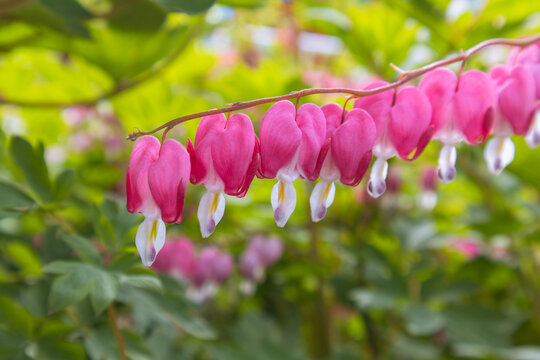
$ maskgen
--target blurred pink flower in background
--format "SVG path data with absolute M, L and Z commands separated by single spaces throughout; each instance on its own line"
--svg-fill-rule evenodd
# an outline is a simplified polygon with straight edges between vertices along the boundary
M 468 259 L 472 259 L 477 257 L 477 256 L 481 255 L 482 251 L 482 244 L 476 240 L 471 238 L 454 238 L 451 242 L 450 246 L 452 250 L 461 254 Z
M 203 248 L 198 255 L 190 239 L 185 237 L 181 237 L 174 240 L 167 240 L 159 253 L 152 267 L 157 272 L 164 273 L 174 277 L 188 285 L 188 297 L 199 304 L 215 294 L 218 290 L 218 286 L 222 284 L 228 279 L 232 272 L 234 265 L 232 256 L 214 246 L 208 246 Z
M 283 244 L 280 238 L 273 237 L 267 238 L 261 235 L 256 235 L 252 237 L 247 248 L 240 258 L 240 272 L 244 278 L 240 288 L 243 293 L 247 295 L 252 295 L 255 290 L 256 284 L 262 282 L 264 279 L 267 268 L 275 263 L 281 258 L 283 251 Z
M 421 177 L 421 192 L 419 193 L 418 204 L 422 209 L 427 210 L 431 210 L 436 206 L 437 202 L 437 169 L 432 167 L 428 167 L 423 170 Z

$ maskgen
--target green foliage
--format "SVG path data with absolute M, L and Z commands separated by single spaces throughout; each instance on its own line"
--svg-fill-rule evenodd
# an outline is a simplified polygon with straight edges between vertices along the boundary
M 269 201 L 273 180 L 255 180 L 245 198 L 228 197 L 226 214 L 211 239 L 201 239 L 196 214 L 203 187 L 188 186 L 183 223 L 167 226 L 168 237 L 189 236 L 197 248 L 211 244 L 231 253 L 237 262 L 253 234 L 282 237 L 285 245 L 284 257 L 268 271 L 252 297 L 238 291 L 245 285 L 237 268 L 214 297 L 201 304 L 192 302 L 190 286 L 174 277 L 143 268 L 134 245 L 135 231 L 142 218 L 125 210 L 124 177 L 132 144 L 123 140 L 132 129 L 149 130 L 173 118 L 239 101 L 282 94 L 312 86 L 363 87 L 373 75 L 389 81 L 399 76 L 389 63 L 409 70 L 493 37 L 519 37 L 539 31 L 540 2 L 495 0 L 468 3 L 458 14 L 450 11 L 456 2 L 446 0 L 296 1 L 242 0 L 22 0 L 0 2 L 0 271 L 0 359 L 121 359 L 117 336 L 122 335 L 127 359 L 241 360 L 246 359 L 441 359 L 535 359 L 540 357 L 539 200 L 540 180 L 536 170 L 539 154 L 516 137 L 516 160 L 497 178 L 486 173 L 481 147 L 458 147 L 458 179 L 437 189 L 438 203 L 431 212 L 418 205 L 422 168 L 435 165 L 440 145 L 435 141 L 415 163 L 391 162 L 391 169 L 401 181 L 400 189 L 372 202 L 363 195 L 364 183 L 354 189 L 337 185 L 336 198 L 324 221 L 310 224 L 308 199 L 313 185 L 303 180 L 296 181 L 297 207 L 285 229 L 276 228 Z M 320 52 L 319 44 L 297 43 L 305 32 L 330 36 L 335 53 Z M 167 135 L 184 143 L 195 135 L 197 119 L 171 130 Z M 478 240 L 480 255 L 467 257 L 455 248 L 455 238 Z M 488 69 L 499 54 L 482 52 L 469 60 L 465 66 Z M 90 105 L 92 113 L 79 121 L 65 115 L 71 104 Z M 246 110 L 257 128 L 268 105 Z M 301 98 L 319 104 L 344 101 L 340 96 Z

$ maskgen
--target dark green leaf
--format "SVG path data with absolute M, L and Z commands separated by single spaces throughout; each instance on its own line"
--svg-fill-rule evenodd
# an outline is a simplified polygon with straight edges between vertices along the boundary
M 53 195 L 55 200 L 60 201 L 64 200 L 70 193 L 75 182 L 75 171 L 71 169 L 66 169 L 58 175 L 54 183 Z
M 165 9 L 169 11 L 178 12 L 182 12 L 190 14 L 195 14 L 203 12 L 207 10 L 215 4 L 216 0 L 199 0 L 195 1 L 191 0 L 152 0 L 160 5 Z
M 99 314 L 101 312 L 114 300 L 117 294 L 118 290 L 118 283 L 116 279 L 110 274 L 104 271 L 100 270 L 95 272 L 93 283 L 90 290 L 90 300 L 93 308 L 95 312 Z
M 148 0 L 142 0 L 124 8 L 124 9 L 113 16 L 109 20 L 111 26 L 117 29 L 127 31 L 155 31 L 159 29 L 165 20 L 167 14 L 160 7 Z
M 120 280 L 121 284 L 124 284 L 153 291 L 160 292 L 163 290 L 162 284 L 160 280 L 156 276 L 144 275 L 121 275 Z
M 97 265 L 101 263 L 101 255 L 92 244 L 90 241 L 78 235 L 67 234 L 62 236 L 62 240 L 70 247 L 75 251 L 78 257 L 87 262 L 92 263 Z
M 52 285 L 49 297 L 49 310 L 54 312 L 63 308 L 81 301 L 89 292 L 95 279 L 94 275 L 87 266 L 81 265 L 69 272 L 55 279 Z
M 31 144 L 22 137 L 15 136 L 11 139 L 9 149 L 11 157 L 22 171 L 26 180 L 32 189 L 42 200 L 47 201 L 51 200 L 51 186 L 46 165 L 43 156 L 43 144 L 39 145 L 34 149 Z
M 18 209 L 22 208 L 24 209 L 29 207 L 35 204 L 35 201 L 31 197 L 21 190 L 15 185 L 0 181 L 0 197 L 2 201 L 0 205 L 3 208 L 13 208 Z
M 26 338 L 30 338 L 33 331 L 34 321 L 31 315 L 23 308 L 11 299 L 4 296 L 0 296 L 0 329 L 3 328 L 8 332 L 12 333 L 12 334 Z

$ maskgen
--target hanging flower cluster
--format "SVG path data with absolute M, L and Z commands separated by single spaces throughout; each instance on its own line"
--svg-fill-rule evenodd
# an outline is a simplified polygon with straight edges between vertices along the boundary
M 349 111 L 337 104 L 328 104 L 321 107 L 310 103 L 297 107 L 287 100 L 277 101 L 262 118 L 258 139 L 249 116 L 237 113 L 228 118 L 221 114 L 203 117 L 196 134 L 194 143 L 188 140 L 187 150 L 178 142 L 170 139 L 161 144 L 152 136 L 142 136 L 134 146 L 127 175 L 128 211 L 143 214 L 146 218 L 137 231 L 136 244 L 144 264 L 151 265 L 165 240 L 165 223 L 181 222 L 185 190 L 188 180 L 207 189 L 200 201 L 198 215 L 202 237 L 211 235 L 225 212 L 225 195 L 240 197 L 245 195 L 254 177 L 277 180 L 270 195 L 275 221 L 279 227 L 285 226 L 296 205 L 294 182 L 298 177 L 311 181 L 321 179 L 314 187 L 310 200 L 312 221 L 321 221 L 334 199 L 336 180 L 347 186 L 358 186 L 375 155 L 366 189 L 374 199 L 385 193 L 389 159 L 396 156 L 403 160 L 412 161 L 420 155 L 431 139 L 438 139 L 442 144 L 437 172 L 438 178 L 446 184 L 456 177 L 456 145 L 461 142 L 476 146 L 487 141 L 484 153 L 488 168 L 494 174 L 500 173 L 514 158 L 514 145 L 510 137 L 514 135 L 525 136 L 529 145 L 536 148 L 540 141 L 540 44 L 535 44 L 511 54 L 506 64 L 496 66 L 488 73 L 472 70 L 457 74 L 446 68 L 438 68 L 427 73 L 417 87 L 409 86 L 387 90 L 356 99 L 353 109 Z M 367 86 L 366 90 L 380 88 L 388 83 L 378 81 Z

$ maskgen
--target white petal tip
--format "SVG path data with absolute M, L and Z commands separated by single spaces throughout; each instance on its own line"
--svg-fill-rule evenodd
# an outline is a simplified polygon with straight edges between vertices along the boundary
M 384 181 L 380 181 L 376 182 L 376 183 L 370 180 L 368 183 L 367 190 L 369 195 L 374 198 L 379 198 L 386 190 L 386 185 Z
M 510 138 L 496 137 L 489 140 L 484 150 L 484 155 L 489 171 L 495 175 L 499 174 L 511 163 L 514 158 L 515 152 L 515 146 Z
M 447 184 L 454 180 L 456 176 L 456 171 L 455 167 L 448 167 L 450 168 L 442 169 L 444 168 L 439 168 L 437 172 L 438 177 L 442 183 Z

